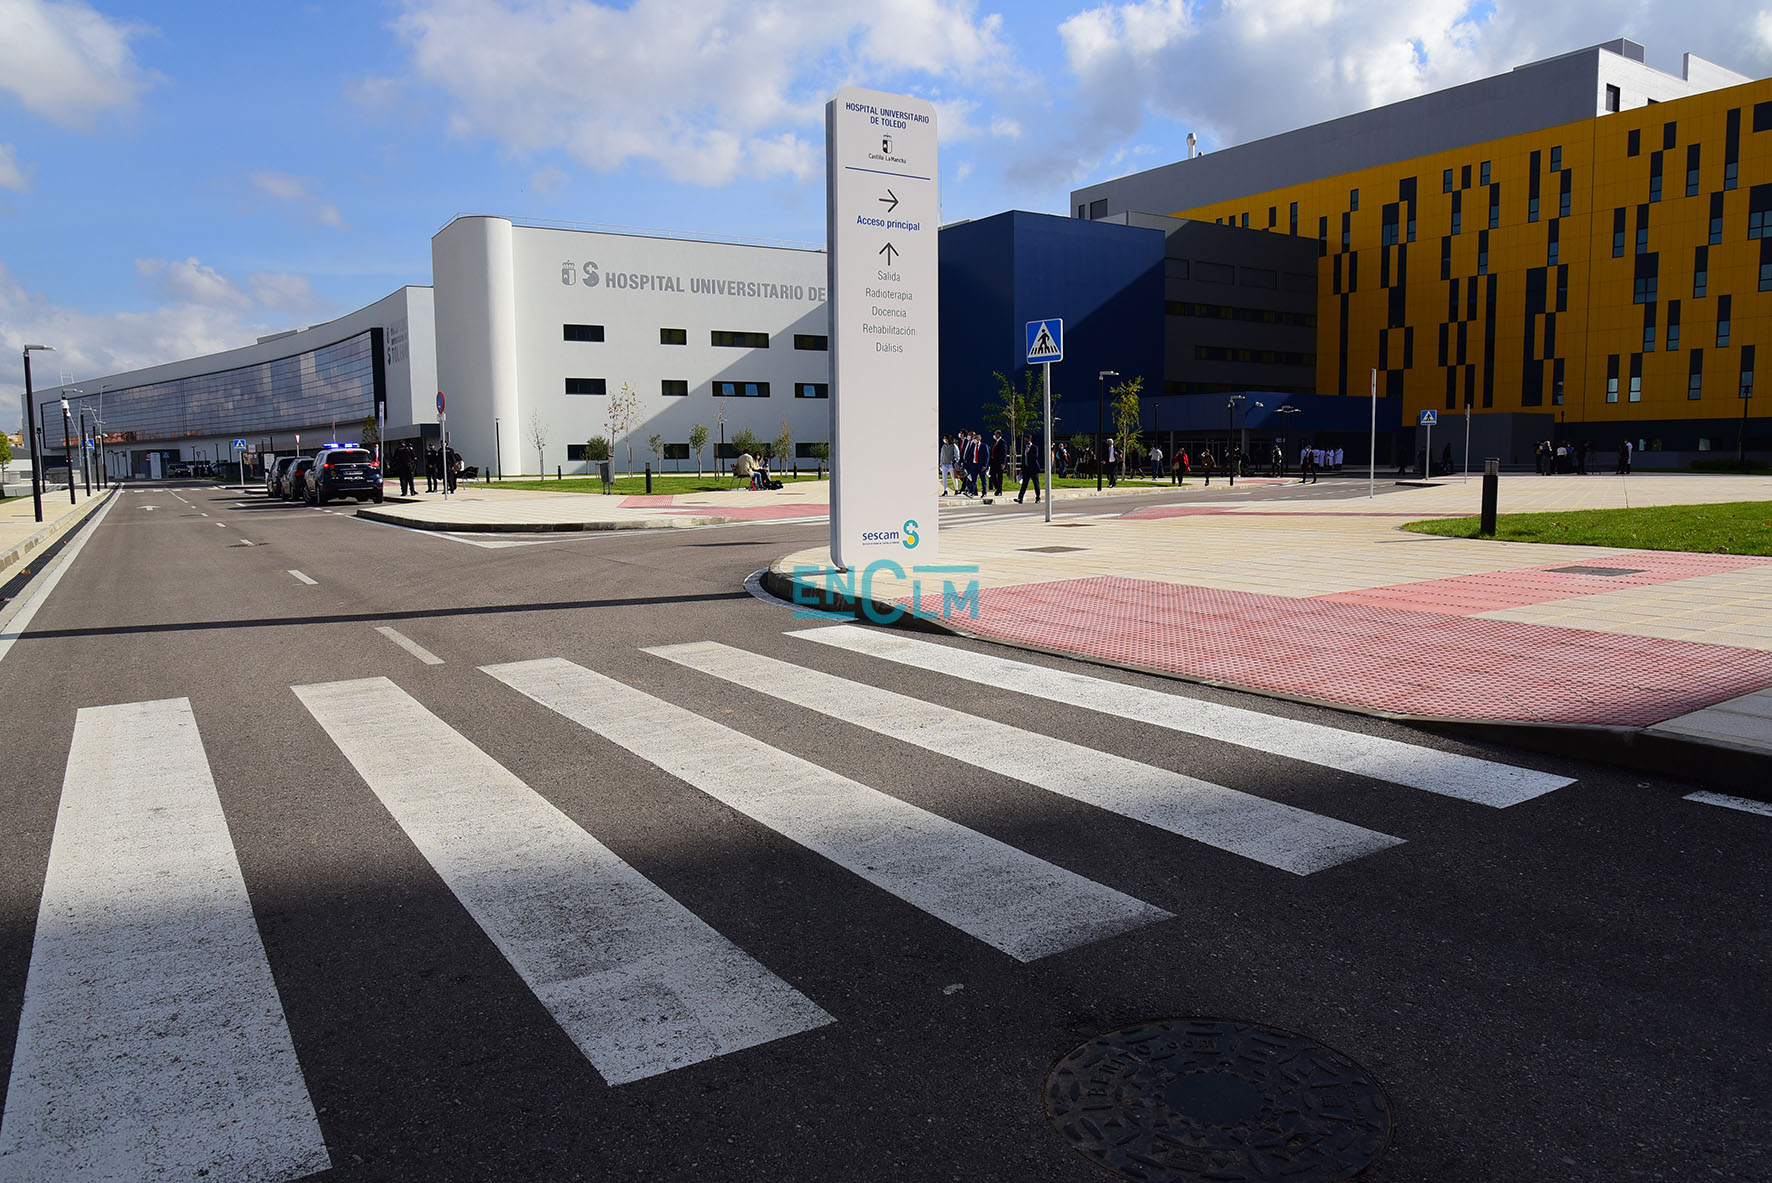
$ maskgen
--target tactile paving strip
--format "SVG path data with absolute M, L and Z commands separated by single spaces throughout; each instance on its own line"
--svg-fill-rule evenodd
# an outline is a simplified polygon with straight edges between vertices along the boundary
M 959 616 L 952 623 L 977 635 L 1276 693 L 1403 714 L 1526 721 L 1644 726 L 1772 685 L 1772 652 L 1318 599 L 1300 599 L 1108 576 L 981 590 L 978 616 Z M 941 594 L 925 593 L 920 608 L 925 614 L 940 615 Z
M 1732 556 L 1648 551 L 1606 556 L 1614 575 L 1604 568 L 1561 565 L 1492 572 L 1332 593 L 1312 598 L 1339 603 L 1382 606 L 1424 612 L 1469 615 L 1676 581 L 1767 565 L 1769 560 Z

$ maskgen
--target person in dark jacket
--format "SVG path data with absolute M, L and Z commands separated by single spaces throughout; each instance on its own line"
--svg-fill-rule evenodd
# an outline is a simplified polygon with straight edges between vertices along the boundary
M 996 429 L 989 445 L 989 466 L 993 496 L 1003 496 L 1003 481 L 1009 458 L 1009 443 L 1004 438 L 1001 429 Z
M 1022 477 L 1020 490 L 1015 500 L 1018 504 L 1022 502 L 1031 482 L 1037 505 L 1041 500 L 1041 474 L 1043 470 L 1043 457 L 1031 435 L 1024 435 L 1021 453 L 1021 467 Z
M 415 483 L 414 474 L 416 459 L 413 449 L 407 441 L 401 441 L 396 447 L 392 458 L 394 472 L 400 482 L 400 492 L 402 496 L 415 496 Z

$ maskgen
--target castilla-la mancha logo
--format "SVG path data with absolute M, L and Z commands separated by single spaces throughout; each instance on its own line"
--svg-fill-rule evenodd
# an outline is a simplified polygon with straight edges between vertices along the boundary
M 597 287 L 601 281 L 596 262 L 585 262 L 582 269 L 582 282 L 585 287 Z M 575 269 L 575 265 L 570 261 L 565 261 L 562 265 L 561 277 L 563 285 L 570 286 L 579 280 L 579 273 Z

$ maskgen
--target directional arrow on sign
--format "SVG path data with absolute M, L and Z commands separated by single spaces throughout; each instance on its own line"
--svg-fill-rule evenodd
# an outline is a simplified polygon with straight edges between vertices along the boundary
M 891 213 L 895 210 L 899 200 L 889 187 L 886 197 L 879 198 L 878 201 L 882 203 L 890 203 L 887 212 Z
M 892 265 L 896 254 L 902 252 L 897 252 L 896 248 L 889 241 L 878 253 L 887 255 L 888 265 Z

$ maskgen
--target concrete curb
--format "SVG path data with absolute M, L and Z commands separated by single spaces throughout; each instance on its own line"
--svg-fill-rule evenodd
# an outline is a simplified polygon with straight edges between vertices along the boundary
M 1734 746 L 1657 733 L 1638 727 L 1441 717 L 1396 713 L 1220 680 L 1192 677 L 1170 671 L 978 634 L 942 619 L 910 615 L 903 606 L 870 599 L 865 605 L 816 583 L 802 582 L 772 564 L 762 576 L 763 587 L 779 599 L 810 610 L 854 617 L 865 622 L 921 632 L 960 637 L 1022 651 L 1047 654 L 1095 665 L 1405 724 L 1439 734 L 1501 744 L 1550 755 L 1580 759 L 1690 781 L 1694 767 L 1704 769 L 1703 788 L 1725 788 L 1750 799 L 1772 802 L 1772 757 Z
M 109 498 L 118 494 L 121 486 L 112 484 L 103 495 L 90 497 L 82 504 L 43 526 L 21 541 L 0 554 L 0 583 L 5 583 L 13 567 L 24 562 L 31 553 L 52 542 L 62 534 L 74 529 Z
M 688 515 L 660 518 L 540 523 L 498 522 L 450 522 L 416 518 L 388 511 L 359 508 L 354 515 L 364 519 L 407 528 L 441 532 L 464 533 L 551 533 L 665 529 L 726 524 L 748 523 L 752 520 L 717 516 Z

